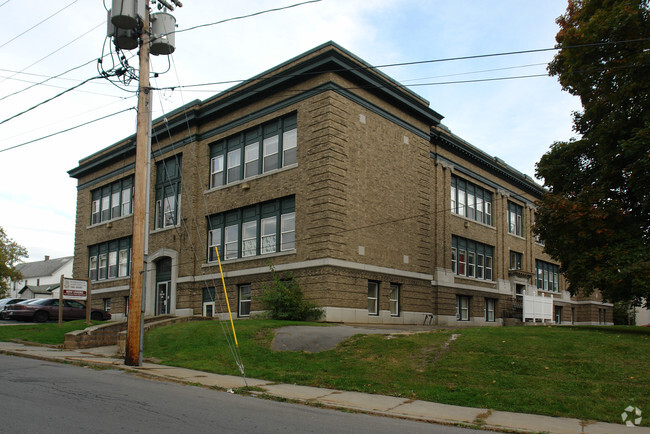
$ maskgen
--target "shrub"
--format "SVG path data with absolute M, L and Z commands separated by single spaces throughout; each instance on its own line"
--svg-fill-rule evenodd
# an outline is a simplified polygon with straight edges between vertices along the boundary
M 273 280 L 272 284 L 262 284 L 262 295 L 260 299 L 262 308 L 266 310 L 266 316 L 272 319 L 283 320 L 303 321 L 310 320 L 318 320 L 323 314 L 323 309 L 318 306 L 303 299 L 303 292 L 291 273 L 285 273 L 282 277 L 277 274 L 273 266 L 270 266 Z

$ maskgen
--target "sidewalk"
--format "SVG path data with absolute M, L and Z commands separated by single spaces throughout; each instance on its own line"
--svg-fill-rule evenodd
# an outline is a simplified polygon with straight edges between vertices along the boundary
M 247 378 L 248 386 L 259 388 L 265 392 L 252 392 L 251 395 L 262 394 L 308 404 L 317 404 L 324 407 L 348 409 L 366 413 L 451 425 L 470 426 L 475 428 L 500 431 L 564 433 L 579 433 L 600 434 L 611 433 L 650 434 L 650 427 L 627 427 L 622 424 L 591 422 L 584 424 L 578 419 L 563 418 L 471 408 L 409 399 L 296 385 L 280 384 L 258 379 Z M 172 381 L 220 388 L 225 390 L 245 387 L 244 378 L 237 376 L 222 375 L 150 363 L 145 363 L 140 367 L 125 366 L 123 358 L 117 358 L 117 346 L 113 346 L 76 350 L 66 350 L 37 346 L 32 346 L 9 342 L 0 342 L 0 353 L 52 361 L 107 366 L 111 366 L 143 375 L 166 379 Z

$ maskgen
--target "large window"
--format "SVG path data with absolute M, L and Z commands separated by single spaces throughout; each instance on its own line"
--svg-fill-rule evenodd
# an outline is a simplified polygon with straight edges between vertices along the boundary
M 120 278 L 129 276 L 130 271 L 131 243 L 131 236 L 94 245 L 89 247 L 89 279 L 93 281 Z
M 378 305 L 379 297 L 379 282 L 373 281 L 368 281 L 368 315 L 378 315 L 379 313 Z
M 559 268 L 557 265 L 546 262 L 540 260 L 536 260 L 536 274 L 537 288 L 541 290 L 554 291 L 559 291 Z
M 247 130 L 212 144 L 210 148 L 210 188 L 214 188 L 289 166 L 297 163 L 297 115 L 294 113 Z
M 132 210 L 133 184 L 133 177 L 129 177 L 112 183 L 92 191 L 91 216 L 91 224 L 96 224 L 131 214 Z
M 519 236 L 523 236 L 523 207 L 519 205 L 512 202 L 508 202 L 508 227 L 509 233 Z
M 476 185 L 455 176 L 451 176 L 451 212 L 488 225 L 492 225 L 492 193 Z
M 459 321 L 469 321 L 470 303 L 470 296 L 456 295 L 456 319 Z
M 217 261 L 215 249 L 217 247 L 221 259 L 228 260 L 286 251 L 291 251 L 295 249 L 295 200 L 294 195 L 284 198 L 266 202 L 210 216 L 208 222 L 208 262 Z
M 156 189 L 155 228 L 157 229 L 176 226 L 180 221 L 181 191 L 181 154 L 160 162 L 156 166 Z
M 463 238 L 462 237 L 452 236 L 452 250 L 451 254 L 452 266 L 452 270 L 455 274 L 480 279 L 489 280 L 493 280 L 493 247 L 488 245 Z
M 238 286 L 238 317 L 250 317 L 251 301 L 251 284 L 243 284 Z

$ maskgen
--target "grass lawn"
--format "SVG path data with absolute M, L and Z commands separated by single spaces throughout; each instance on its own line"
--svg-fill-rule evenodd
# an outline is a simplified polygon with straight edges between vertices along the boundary
M 247 320 L 234 323 L 247 376 L 280 382 L 388 395 L 473 407 L 621 423 L 621 414 L 628 405 L 636 406 L 644 412 L 643 426 L 650 426 L 650 329 L 629 327 L 489 327 L 445 330 L 409 335 L 374 335 L 356 336 L 343 342 L 335 349 L 315 354 L 272 351 L 273 329 L 288 325 L 306 324 L 265 320 Z M 223 332 L 231 326 L 217 321 L 200 321 L 154 329 L 146 334 L 144 346 L 145 357 L 155 357 L 165 364 L 224 374 L 240 375 Z M 461 335 L 442 349 L 453 333 Z
M 51 345 L 62 345 L 64 342 L 64 337 L 66 333 L 73 331 L 88 328 L 84 320 L 76 320 L 72 321 L 63 322 L 61 329 L 57 323 L 52 323 L 21 325 L 8 325 L 0 327 L 0 341 L 10 341 L 13 339 L 18 339 L 29 342 Z M 92 324 L 100 324 L 101 322 L 97 321 Z

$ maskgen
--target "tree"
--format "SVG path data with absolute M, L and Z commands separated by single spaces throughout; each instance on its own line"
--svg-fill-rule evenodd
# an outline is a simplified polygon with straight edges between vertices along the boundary
M 22 274 L 15 268 L 18 263 L 21 262 L 21 258 L 26 258 L 28 254 L 26 249 L 8 237 L 2 227 L 0 227 L 0 298 L 5 296 L 9 287 L 9 280 L 22 280 Z
M 281 276 L 278 275 L 273 266 L 270 267 L 272 274 L 273 284 L 262 284 L 262 295 L 260 299 L 262 307 L 267 310 L 266 315 L 273 319 L 299 321 L 305 321 L 309 319 L 317 320 L 323 315 L 323 309 L 303 299 L 303 292 L 291 273 Z
M 561 263 L 561 271 L 568 280 L 570 293 L 588 295 L 597 289 L 607 301 L 649 302 L 650 296 L 650 15 L 648 7 L 649 0 L 569 0 L 567 12 L 556 20 L 560 27 L 556 37 L 560 50 L 548 67 L 550 74 L 558 77 L 563 89 L 581 98 L 583 110 L 573 114 L 574 129 L 581 137 L 567 142 L 556 142 L 537 164 L 536 175 L 543 180 L 548 192 L 542 197 L 536 219 L 535 232 L 544 239 L 546 252 Z

